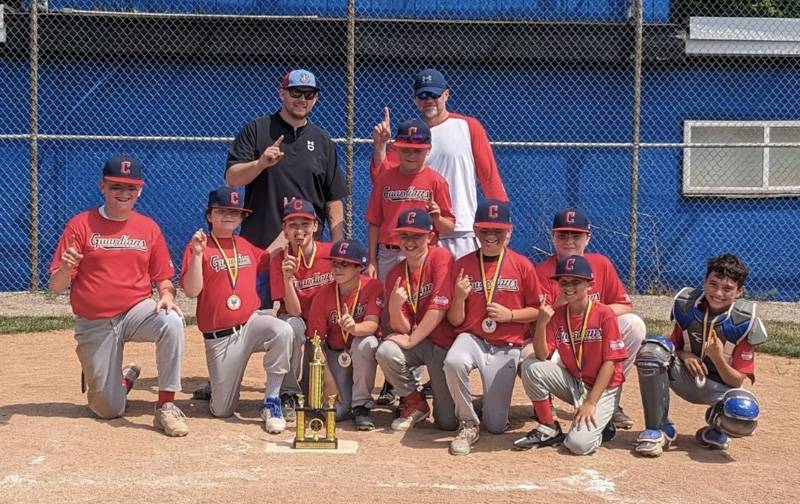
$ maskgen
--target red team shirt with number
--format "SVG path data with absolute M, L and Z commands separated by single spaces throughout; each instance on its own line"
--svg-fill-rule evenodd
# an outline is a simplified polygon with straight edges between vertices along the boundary
M 257 247 L 241 236 L 230 238 L 218 238 L 230 266 L 233 267 L 233 240 L 235 238 L 239 265 L 235 291 L 231 286 L 223 255 L 209 236 L 202 260 L 203 287 L 197 299 L 196 315 L 198 327 L 201 332 L 212 332 L 233 327 L 246 322 L 254 311 L 260 308 L 261 302 L 256 290 L 256 277 L 258 272 L 266 269 L 267 254 L 264 250 Z M 183 285 L 185 276 L 189 266 L 192 254 L 191 241 L 184 250 L 181 272 L 181 285 Z M 234 293 L 241 299 L 241 307 L 237 310 L 227 309 L 227 298 Z
M 754 381 L 755 377 L 755 347 L 750 344 L 746 338 L 734 346 L 731 356 L 727 360 L 731 367 L 744 374 Z M 683 331 L 679 325 L 675 324 L 670 338 L 676 349 L 686 351 L 692 353 L 691 346 L 684 338 L 686 337 Z
M 451 253 L 445 248 L 434 246 L 429 249 L 422 273 L 422 282 L 420 286 L 420 274 L 419 269 L 411 270 L 411 280 L 413 288 L 419 286 L 420 292 L 420 302 L 418 306 L 418 312 L 415 319 L 410 303 L 406 302 L 402 308 L 402 312 L 412 324 L 418 324 L 429 310 L 437 310 L 446 311 L 449 307 L 452 299 L 454 282 L 453 272 L 455 263 Z M 450 348 L 455 338 L 455 330 L 445 318 L 427 337 L 432 343 L 444 348 Z M 402 260 L 388 274 L 385 281 L 385 292 L 390 296 L 398 277 L 400 281 L 400 285 L 405 286 L 410 296 L 415 295 L 414 291 L 406 286 L 405 274 L 406 260 Z
M 338 315 L 336 303 L 336 282 L 324 286 L 318 290 L 311 306 L 310 314 L 307 318 L 308 322 L 307 337 L 312 338 L 317 333 L 322 341 L 327 341 L 329 348 L 340 351 L 351 347 L 353 336 L 348 337 L 346 346 L 343 338 L 341 328 L 338 323 Z M 350 312 L 357 324 L 363 322 L 366 316 L 375 316 L 379 321 L 384 302 L 383 297 L 383 288 L 379 280 L 360 275 L 361 288 L 355 310 Z M 356 291 L 340 298 L 343 310 L 345 305 L 349 311 L 355 301 Z
M 464 256 L 457 261 L 453 271 L 458 272 L 463 269 L 465 275 L 471 277 L 472 289 L 466 300 L 464 321 L 457 331 L 471 333 L 496 346 L 522 346 L 525 340 L 529 339 L 528 330 L 529 324 L 516 322 L 498 323 L 495 332 L 490 334 L 483 331 L 481 325 L 486 316 L 486 301 L 481 276 L 479 257 L 479 250 Z M 511 309 L 519 309 L 529 307 L 539 307 L 542 294 L 540 285 L 533 265 L 527 258 L 507 248 L 498 279 L 498 285 L 494 293 L 493 301 Z M 485 262 L 487 280 L 491 282 L 498 264 L 497 258 L 488 258 Z
M 312 264 L 307 268 L 302 258 L 298 262 L 298 267 L 295 273 L 294 285 L 301 307 L 301 316 L 307 321 L 314 297 L 321 287 L 334 282 L 334 278 L 331 272 L 332 262 L 321 258 L 330 256 L 332 244 L 324 242 L 316 242 L 317 250 Z M 285 296 L 283 273 L 281 266 L 285 256 L 283 248 L 272 255 L 270 261 L 270 278 L 271 296 L 273 300 L 283 300 Z M 281 305 L 281 312 L 285 313 L 285 306 Z M 309 257 L 304 259 L 308 261 Z
M 616 304 L 633 305 L 611 261 L 605 255 L 593 253 L 587 253 L 582 256 L 587 259 L 592 269 L 594 280 L 589 287 L 589 298 L 593 301 L 607 305 Z M 536 266 L 537 275 L 544 288 L 547 304 L 553 304 L 560 294 L 560 289 L 557 281 L 550 278 L 555 272 L 558 259 L 553 255 Z
M 152 296 L 153 284 L 174 277 L 174 269 L 164 237 L 158 225 L 152 219 L 133 211 L 126 221 L 114 221 L 102 217 L 97 208 L 76 215 L 68 222 L 56 248 L 50 267 L 51 275 L 58 269 L 63 254 L 73 239 L 78 252 L 84 256 L 72 273 L 70 300 L 73 311 L 78 317 L 92 320 L 112 318 L 130 309 L 139 302 Z
M 600 303 L 593 303 L 583 341 L 582 360 L 581 371 L 578 368 L 571 344 L 566 318 L 566 304 L 557 308 L 546 329 L 546 339 L 549 352 L 557 350 L 562 362 L 569 373 L 578 380 L 582 380 L 588 386 L 593 386 L 601 366 L 605 361 L 615 361 L 614 372 L 606 388 L 620 386 L 624 381 L 622 363 L 628 356 L 625 346 L 619 331 L 617 317 L 609 307 Z M 583 314 L 571 316 L 572 338 L 578 350 L 583 320 Z
M 373 186 L 366 214 L 366 219 L 369 224 L 379 227 L 378 243 L 397 246 L 399 243 L 393 231 L 396 226 L 398 215 L 406 210 L 423 207 L 427 209 L 430 202 L 434 201 L 439 205 L 442 218 L 455 222 L 448 184 L 444 178 L 428 166 L 424 166 L 419 172 L 412 174 L 401 173 L 398 165 L 384 162 L 387 167 L 380 172 Z M 434 230 L 435 238 L 432 242 L 438 241 L 438 233 Z

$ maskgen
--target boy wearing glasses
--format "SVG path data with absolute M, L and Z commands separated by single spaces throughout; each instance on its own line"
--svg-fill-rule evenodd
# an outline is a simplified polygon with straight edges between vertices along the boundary
M 144 186 L 141 162 L 128 156 L 116 156 L 106 161 L 99 187 L 105 201 L 99 208 L 79 213 L 68 222 L 58 242 L 50 268 L 50 290 L 57 294 L 70 287 L 70 303 L 75 316 L 76 352 L 80 362 L 89 408 L 101 419 L 119 418 L 125 412 L 127 397 L 140 373 L 140 368 L 132 363 L 122 367 L 124 345 L 128 342 L 155 342 L 158 373 L 158 396 L 153 424 L 170 437 L 185 436 L 188 432 L 183 413 L 174 403 L 176 392 L 181 390 L 181 361 L 183 350 L 183 315 L 174 302 L 175 290 L 171 280 L 174 270 L 165 239 L 158 225 L 151 219 L 132 210 Z M 152 298 L 154 284 L 158 293 L 158 302 Z
M 548 303 L 557 308 L 565 304 L 565 299 L 561 292 L 558 282 L 552 279 L 559 259 L 572 255 L 583 256 L 592 268 L 593 279 L 589 286 L 589 297 L 595 302 L 599 302 L 609 307 L 617 317 L 621 334 L 628 356 L 622 365 L 625 376 L 632 369 L 636 353 L 645 337 L 646 329 L 644 322 L 640 317 L 632 312 L 633 308 L 632 303 L 611 261 L 604 255 L 597 253 L 587 253 L 586 249 L 591 240 L 591 228 L 589 220 L 584 212 L 576 208 L 567 208 L 557 213 L 553 219 L 552 234 L 555 254 L 536 266 L 537 273 L 544 286 Z M 612 428 L 631 429 L 634 421 L 620 408 L 620 398 L 622 390 L 621 385 L 617 390 L 616 404 L 613 419 Z
M 487 199 L 508 200 L 500 174 L 485 129 L 476 118 L 449 111 L 447 105 L 450 95 L 448 83 L 442 73 L 434 69 L 424 69 L 416 75 L 413 82 L 413 99 L 423 121 L 430 127 L 433 140 L 433 146 L 425 162 L 447 180 L 454 207 L 456 226 L 452 232 L 442 234 L 440 241 L 442 246 L 449 249 L 456 259 L 477 249 L 478 245 L 472 227 L 473 219 L 477 206 L 477 183 Z M 396 159 L 396 151 L 386 148 L 391 135 L 390 111 L 385 107 L 383 121 L 373 128 L 373 154 L 371 168 L 371 176 L 374 182 L 380 172 L 384 158 Z
M 322 287 L 315 296 L 308 315 L 308 338 L 313 338 L 316 333 L 325 344 L 325 354 L 327 365 L 338 389 L 336 404 L 336 420 L 341 421 L 352 413 L 357 430 L 372 431 L 375 426 L 371 410 L 374 405 L 371 393 L 374 386 L 377 364 L 375 357 L 378 344 L 380 314 L 383 306 L 383 287 L 379 280 L 364 275 L 367 264 L 367 248 L 356 240 L 343 240 L 333 244 L 326 257 L 320 257 L 330 263 L 335 282 Z

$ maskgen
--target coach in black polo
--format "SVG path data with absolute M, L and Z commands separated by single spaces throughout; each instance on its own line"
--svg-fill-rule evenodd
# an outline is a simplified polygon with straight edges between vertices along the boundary
M 282 245 L 281 217 L 284 206 L 293 197 L 300 197 L 313 203 L 318 216 L 326 216 L 331 232 L 331 241 L 343 240 L 343 199 L 348 193 L 339 169 L 335 146 L 326 132 L 309 121 L 308 117 L 317 100 L 319 88 L 316 77 L 306 69 L 292 70 L 284 76 L 279 94 L 282 105 L 280 110 L 272 115 L 258 118 L 247 124 L 238 135 L 229 149 L 225 178 L 229 186 L 245 186 L 245 207 L 254 211 L 242 224 L 241 235 L 257 246 L 274 248 Z M 321 221 L 320 234 L 324 225 Z

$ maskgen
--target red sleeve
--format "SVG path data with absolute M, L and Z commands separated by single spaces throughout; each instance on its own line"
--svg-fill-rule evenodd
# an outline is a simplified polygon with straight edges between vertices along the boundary
M 475 163 L 476 175 L 482 189 L 483 193 L 487 199 L 495 199 L 503 201 L 509 201 L 489 142 L 487 134 L 483 126 L 477 119 L 470 117 L 465 117 L 469 128 L 473 155 Z
M 367 223 L 377 226 L 381 225 L 383 218 L 382 191 L 378 184 L 382 184 L 383 177 L 379 177 L 374 183 L 370 194 L 366 215 L 366 219 Z
M 386 156 L 383 162 L 379 165 L 375 165 L 371 155 L 370 158 L 370 172 L 371 182 L 374 184 L 380 173 L 384 170 L 391 164 L 399 162 L 398 156 L 392 144 L 388 144 L 386 152 Z
M 522 279 L 524 283 L 524 289 L 525 307 L 533 307 L 538 308 L 541 304 L 542 299 L 544 295 L 539 282 L 535 269 L 530 261 L 525 258 L 520 256 L 522 262 L 521 266 Z
M 546 342 L 548 353 L 548 355 L 552 355 L 557 349 L 556 339 L 555 338 L 556 320 L 559 315 L 555 314 L 548 323 L 546 327 Z
M 324 295 L 316 295 L 312 303 L 310 313 L 307 317 L 307 330 L 306 334 L 309 339 L 313 338 L 315 331 L 319 334 L 320 339 L 323 341 L 327 338 L 327 319 L 326 300 Z
M 606 272 L 604 285 L 602 287 L 602 299 L 604 304 L 618 304 L 631 305 L 632 303 L 624 287 L 612 262 L 608 258 L 604 257 Z
M 454 281 L 453 273 L 455 262 L 448 249 L 440 248 L 442 249 L 435 249 L 437 255 L 435 264 L 432 264 L 432 292 L 430 301 L 428 305 L 428 309 L 433 310 L 448 310 L 453 296 Z
M 670 336 L 670 339 L 675 347 L 676 351 L 682 351 L 684 346 L 683 337 L 683 332 L 680 326 L 676 323 L 673 328 L 673 330 Z
M 455 216 L 453 212 L 453 207 L 450 192 L 449 185 L 446 180 L 440 176 L 439 178 L 439 182 L 436 186 L 436 194 L 434 195 L 434 199 L 440 208 L 442 217 L 455 223 Z M 429 171 L 433 168 L 428 167 Z
M 370 279 L 365 289 L 365 296 L 367 303 L 365 312 L 365 316 L 374 316 L 380 318 L 381 312 L 384 304 L 383 293 L 383 287 L 380 281 L 376 279 Z
M 542 302 L 545 302 L 550 305 L 554 303 L 556 295 L 551 288 L 551 283 L 545 272 L 543 267 L 540 265 L 536 265 L 534 269 L 535 269 L 536 275 L 540 288 L 542 296 L 541 298 Z
M 626 348 L 619 330 L 619 324 L 611 309 L 606 309 L 602 315 L 601 321 L 601 326 L 603 342 L 602 351 L 602 361 L 624 361 L 628 356 Z
M 265 249 L 255 246 L 244 238 L 238 237 L 240 238 L 248 243 L 253 258 L 253 262 L 255 265 L 257 274 L 264 273 L 268 273 L 271 265 L 270 256 Z
M 191 257 L 192 252 L 191 251 L 191 240 L 185 248 L 181 264 L 181 268 L 180 283 L 181 287 L 183 287 L 183 280 L 186 272 L 188 268 Z
M 155 233 L 152 253 L 149 264 L 149 273 L 152 282 L 157 282 L 173 278 L 175 274 L 174 268 L 165 239 L 159 228 L 156 228 Z
M 746 339 L 735 346 L 732 355 L 731 366 L 738 371 L 748 376 L 754 382 L 755 364 L 755 349 Z
M 273 255 L 269 256 L 269 270 L 270 294 L 273 301 L 278 300 L 282 300 L 285 296 L 283 277 L 282 266 L 284 251 L 279 249 Z

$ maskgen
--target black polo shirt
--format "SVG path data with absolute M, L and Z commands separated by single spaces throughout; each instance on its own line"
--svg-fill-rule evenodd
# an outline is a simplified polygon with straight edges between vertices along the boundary
M 235 164 L 254 161 L 283 134 L 284 138 L 281 148 L 285 156 L 275 165 L 264 170 L 245 187 L 245 206 L 254 212 L 243 221 L 241 235 L 262 249 L 272 243 L 281 231 L 282 213 L 285 203 L 293 197 L 300 197 L 311 202 L 321 223 L 320 234 L 326 220 L 325 203 L 343 198 L 349 194 L 339 169 L 336 148 L 329 135 L 320 128 L 309 122 L 304 126 L 296 129 L 281 118 L 278 112 L 270 116 L 260 117 L 245 125 L 229 149 L 226 170 Z

